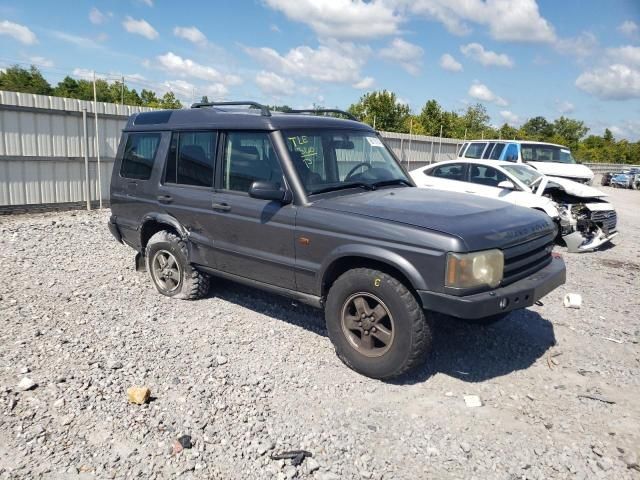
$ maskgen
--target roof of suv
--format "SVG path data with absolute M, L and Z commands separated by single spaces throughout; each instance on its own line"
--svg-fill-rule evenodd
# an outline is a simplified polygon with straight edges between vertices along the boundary
M 495 167 L 496 166 L 500 167 L 507 166 L 514 166 L 522 167 L 523 164 L 507 161 L 496 160 L 486 159 L 473 159 L 460 158 L 456 159 L 448 160 L 428 165 L 427 167 L 432 167 L 441 165 L 463 163 Z M 427 168 L 423 166 L 418 168 L 417 170 Z
M 124 131 L 155 130 L 164 130 L 190 128 L 209 128 L 232 129 L 267 130 L 317 128 L 336 128 L 375 132 L 370 126 L 360 122 L 321 115 L 313 115 L 297 113 L 290 113 L 272 112 L 267 116 L 254 109 L 237 109 L 229 110 L 206 107 L 174 110 L 160 110 L 135 114 L 130 117 Z
M 559 147 L 567 149 L 569 148 L 563 145 L 546 142 L 525 140 L 496 139 L 486 139 L 480 140 L 476 139 L 474 140 L 466 140 L 465 143 L 472 143 L 479 142 L 484 143 L 493 142 L 512 143 L 516 143 L 520 144 L 524 143 L 529 144 L 546 145 Z

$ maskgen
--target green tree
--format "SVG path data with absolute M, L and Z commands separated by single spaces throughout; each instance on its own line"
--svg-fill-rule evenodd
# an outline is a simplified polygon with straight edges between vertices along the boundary
M 526 121 L 520 128 L 519 135 L 529 140 L 540 141 L 545 141 L 551 138 L 554 133 L 554 128 L 552 124 L 548 122 L 543 116 L 537 116 Z
M 498 130 L 498 132 L 499 138 L 506 139 L 517 139 L 518 134 L 518 130 L 515 128 L 511 126 L 506 123 L 504 123 Z
M 406 119 L 410 114 L 410 109 L 408 105 L 398 103 L 395 93 L 385 90 L 368 93 L 362 96 L 358 102 L 350 106 L 348 111 L 357 118 L 379 130 L 395 132 L 405 132 Z
M 560 118 L 555 120 L 552 126 L 553 134 L 555 143 L 563 144 L 573 149 L 576 149 L 581 138 L 585 136 L 589 130 L 582 121 L 571 119 L 561 116 Z
M 466 131 L 466 138 L 469 139 L 479 138 L 491 136 L 493 132 L 489 124 L 490 118 L 484 105 L 478 103 L 469 106 L 465 112 L 460 118 L 456 132 L 459 138 L 463 138 Z
M 23 68 L 17 65 L 8 68 L 4 71 L 0 73 L 0 90 L 47 95 L 52 94 L 52 88 L 48 81 L 44 78 L 38 68 L 33 65 L 28 69 Z
M 182 104 L 175 96 L 173 92 L 166 92 L 160 101 L 160 107 L 164 109 L 178 109 L 182 108 Z

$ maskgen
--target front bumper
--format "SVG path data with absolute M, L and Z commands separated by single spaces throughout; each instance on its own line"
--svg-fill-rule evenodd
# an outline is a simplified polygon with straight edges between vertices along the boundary
M 510 285 L 490 291 L 466 296 L 457 296 L 427 291 L 417 291 L 424 309 L 429 310 L 464 319 L 478 319 L 531 306 L 538 300 L 559 286 L 566 282 L 566 268 L 563 260 L 558 257 L 553 257 L 552 262 L 541 270 Z M 503 309 L 500 305 L 501 301 L 507 301 Z

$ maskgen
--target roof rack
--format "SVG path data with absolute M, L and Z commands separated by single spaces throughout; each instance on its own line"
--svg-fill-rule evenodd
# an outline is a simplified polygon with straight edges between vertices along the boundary
M 307 113 L 316 114 L 333 113 L 340 114 L 346 116 L 349 120 L 359 121 L 356 117 L 349 112 L 337 109 L 291 109 L 282 113 Z
M 251 101 L 230 101 L 228 102 L 200 102 L 192 104 L 191 108 L 213 107 L 224 106 L 246 106 L 253 107 L 260 110 L 262 116 L 266 116 L 267 117 L 271 116 L 271 112 L 268 107 L 259 103 Z

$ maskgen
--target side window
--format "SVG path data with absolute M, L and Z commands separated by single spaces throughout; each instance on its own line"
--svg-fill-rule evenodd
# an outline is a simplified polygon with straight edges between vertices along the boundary
M 486 159 L 490 158 L 490 154 L 491 154 L 493 149 L 496 144 L 494 143 L 489 143 L 488 146 L 484 152 L 482 159 Z
M 217 136 L 216 132 L 173 132 L 165 170 L 165 183 L 169 183 L 185 185 L 211 187 L 213 183 L 214 164 L 216 152 Z
M 228 132 L 226 140 L 224 157 L 222 189 L 243 192 L 247 192 L 254 181 L 270 181 L 280 186 L 282 182 L 282 171 L 268 134 L 264 132 Z
M 470 182 L 473 183 L 493 187 L 497 187 L 500 182 L 507 180 L 507 177 L 501 172 L 493 168 L 482 165 L 472 165 L 470 172 Z
M 493 160 L 499 160 L 502 153 L 505 147 L 505 143 L 496 143 L 495 147 L 491 153 L 489 158 Z
M 470 143 L 470 144 L 465 153 L 465 158 L 480 159 L 485 148 L 488 143 Z
M 453 164 L 442 165 L 431 170 L 430 175 L 436 177 L 451 180 L 464 181 L 464 164 L 457 163 Z
M 504 157 L 506 161 L 517 162 L 518 160 L 518 152 L 517 145 L 515 144 L 509 144 L 508 146 Z
M 466 147 L 467 147 L 468 143 L 463 143 L 463 144 L 458 151 L 457 157 L 462 157 L 463 154 Z
M 127 140 L 124 151 L 120 171 L 122 177 L 141 180 L 147 180 L 150 178 L 156 154 L 161 137 L 160 133 L 148 132 L 150 133 L 130 133 Z

